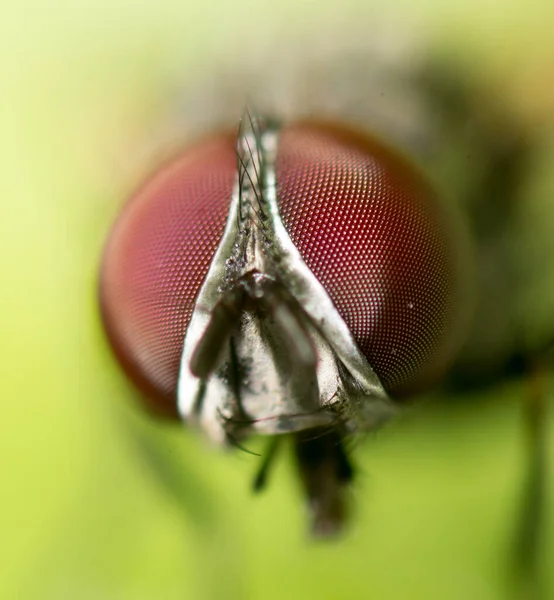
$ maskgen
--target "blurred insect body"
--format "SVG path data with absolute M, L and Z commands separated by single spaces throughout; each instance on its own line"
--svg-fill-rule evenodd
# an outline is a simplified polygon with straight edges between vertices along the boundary
M 373 429 L 397 411 L 398 400 L 427 387 L 441 376 L 453 358 L 465 331 L 468 312 L 468 272 L 462 235 L 422 178 L 401 158 L 372 139 L 341 126 L 315 122 L 284 126 L 248 116 L 241 124 L 237 145 L 237 171 L 227 193 L 214 183 L 214 173 L 227 181 L 228 161 L 216 162 L 213 157 L 232 150 L 226 134 L 194 147 L 194 158 L 181 158 L 152 179 L 131 202 L 114 228 L 104 259 L 101 290 L 103 314 L 112 343 L 132 377 L 147 390 L 157 390 L 153 401 L 165 408 L 175 405 L 184 421 L 197 423 L 218 443 L 237 443 L 250 433 L 295 434 L 299 466 L 313 512 L 315 532 L 329 534 L 341 529 L 345 513 L 344 487 L 353 476 L 341 443 L 345 435 Z M 199 210 L 225 227 L 199 227 L 195 221 Z M 196 157 L 210 157 L 208 168 Z
M 256 119 L 243 121 L 235 156 L 235 137 L 223 133 L 193 147 L 149 181 L 125 209 L 109 241 L 104 260 L 101 295 L 105 324 L 117 355 L 157 411 L 199 423 L 216 442 L 237 443 L 248 433 L 293 433 L 300 475 L 312 509 L 315 532 L 336 533 L 346 517 L 345 490 L 353 475 L 341 442 L 347 434 L 372 428 L 395 411 L 399 398 L 425 389 L 442 377 L 456 354 L 467 326 L 473 280 L 467 269 L 463 238 L 426 192 L 414 191 L 413 169 L 374 140 L 356 141 L 348 125 L 376 131 L 416 158 L 467 212 L 478 247 L 478 301 L 473 333 L 449 376 L 450 388 L 459 391 L 477 382 L 499 378 L 511 370 L 517 348 L 511 302 L 491 303 L 505 285 L 514 290 L 512 263 L 502 243 L 517 185 L 507 186 L 502 203 L 494 202 L 505 167 L 515 181 L 530 145 L 523 134 L 498 139 L 499 124 L 475 118 L 472 94 L 409 53 L 390 57 L 366 48 L 341 49 L 310 66 L 297 66 L 283 78 L 277 64 L 239 78 L 234 70 L 220 76 L 217 91 L 201 82 L 181 99 L 178 121 L 170 124 L 190 139 L 233 123 L 247 96 L 266 111 L 289 119 L 317 115 L 347 123 L 335 128 L 313 124 L 282 126 Z M 360 209 L 349 189 L 387 207 L 399 197 L 387 187 L 394 178 L 421 213 L 420 227 L 402 229 L 400 214 L 382 213 L 389 219 L 388 240 L 400 222 L 401 241 L 391 253 L 361 212 L 355 216 L 375 252 L 360 259 L 360 240 L 351 235 L 349 249 L 336 242 L 350 235 L 339 218 L 334 239 L 317 220 L 325 211 L 311 200 L 315 196 L 347 215 L 342 199 Z M 469 148 L 482 153 L 483 170 L 470 175 L 462 168 L 453 179 L 448 171 L 450 163 L 459 165 Z M 377 261 L 377 277 L 371 291 L 346 275 L 361 270 Z M 313 150 L 332 147 L 336 143 L 339 151 L 315 158 L 292 176 L 287 172 Z M 255 483 L 262 488 L 277 444 L 273 445 Z M 366 163 L 355 177 L 349 153 L 361 153 Z M 330 268 L 334 254 L 348 257 L 338 270 Z M 492 207 L 488 226 L 478 219 L 484 206 Z M 304 141 L 282 142 L 296 132 L 309 133 Z M 452 138 L 459 154 L 452 160 Z M 317 170 L 321 164 L 330 165 L 327 173 Z M 436 243 L 425 247 L 425 234 Z M 412 254 L 400 247 L 411 243 Z M 367 191 L 375 181 L 384 185 Z M 463 138 L 473 128 L 474 139 Z M 399 305 L 409 317 L 399 317 Z

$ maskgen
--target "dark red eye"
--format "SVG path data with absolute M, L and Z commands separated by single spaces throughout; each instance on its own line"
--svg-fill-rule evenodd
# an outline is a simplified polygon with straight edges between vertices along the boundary
M 434 382 L 447 368 L 459 343 L 467 312 L 464 288 L 465 262 L 457 232 L 444 209 L 421 177 L 402 158 L 385 149 L 373 139 L 336 125 L 305 123 L 285 127 L 280 134 L 275 165 L 277 200 L 283 223 L 305 263 L 326 290 L 361 351 L 393 398 L 410 394 Z M 112 232 L 103 260 L 100 292 L 103 320 L 115 352 L 133 380 L 146 392 L 154 409 L 176 416 L 176 393 L 184 338 L 196 300 L 226 226 L 237 168 L 234 136 L 223 134 L 198 144 L 155 175 L 134 196 L 123 211 Z
M 310 269 L 322 284 L 350 329 L 359 347 L 389 393 L 396 397 L 409 395 L 424 389 L 439 378 L 449 363 L 463 333 L 468 303 L 465 258 L 459 232 L 427 183 L 405 160 L 382 147 L 377 141 L 337 126 L 302 124 L 287 128 L 281 135 L 277 166 L 277 185 L 280 213 L 292 240 Z
M 184 336 L 198 292 L 210 265 L 226 223 L 236 170 L 235 135 L 224 134 L 197 145 L 155 174 L 134 196 L 125 207 L 114 227 L 105 250 L 100 279 L 100 299 L 104 324 L 115 352 L 129 375 L 145 393 L 145 399 L 156 412 L 176 417 L 176 388 Z

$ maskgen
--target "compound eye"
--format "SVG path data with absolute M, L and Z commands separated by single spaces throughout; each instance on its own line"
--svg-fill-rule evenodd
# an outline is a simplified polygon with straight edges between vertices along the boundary
M 465 333 L 470 302 L 468 296 L 468 263 L 464 242 L 453 216 L 437 198 L 427 184 L 405 159 L 386 149 L 375 140 L 337 125 L 307 123 L 289 126 L 281 133 L 277 166 L 277 189 L 281 216 L 292 240 L 312 272 L 323 285 L 354 337 L 359 347 L 389 393 L 395 397 L 408 396 L 427 388 L 441 376 L 452 360 Z
M 100 299 L 102 316 L 109 339 L 117 356 L 128 374 L 144 393 L 148 407 L 167 416 L 177 416 L 176 391 L 184 335 L 192 313 L 196 297 L 205 278 L 226 224 L 236 171 L 235 134 L 222 134 L 195 146 L 159 171 L 137 191 L 124 208 L 112 231 L 104 253 L 100 279 Z
M 277 197 L 282 220 L 301 257 L 325 289 L 361 350 L 388 392 L 397 398 L 420 391 L 438 379 L 452 360 L 465 328 L 468 304 L 466 292 L 467 264 L 459 231 L 422 178 L 402 158 L 382 147 L 377 141 L 338 125 L 304 123 L 285 127 L 280 133 L 276 167 Z M 131 379 L 143 390 L 148 407 L 167 416 L 177 416 L 177 384 L 185 334 L 197 299 L 223 234 L 229 214 L 237 170 L 236 136 L 225 133 L 196 145 L 154 175 L 133 196 L 117 220 L 105 249 L 100 278 L 100 301 L 104 324 L 115 352 Z

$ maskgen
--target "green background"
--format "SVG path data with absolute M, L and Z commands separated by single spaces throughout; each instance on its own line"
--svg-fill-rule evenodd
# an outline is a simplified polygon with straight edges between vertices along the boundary
M 519 416 L 526 383 L 507 383 L 480 395 L 449 404 L 433 402 L 411 411 L 357 448 L 355 456 L 360 468 L 354 526 L 346 539 L 327 545 L 308 540 L 300 493 L 288 460 L 280 461 L 267 492 L 253 497 L 248 486 L 260 459 L 244 453 L 224 454 L 207 447 L 196 435 L 179 428 L 157 426 L 135 409 L 134 393 L 121 374 L 103 339 L 96 306 L 96 277 L 103 241 L 127 191 L 145 165 L 141 150 L 153 135 L 177 87 L 217 62 L 218 55 L 235 53 L 237 36 L 254 44 L 271 35 L 285 43 L 288 35 L 347 37 L 350 25 L 364 23 L 370 36 L 374 16 L 388 13 L 412 26 L 442 53 L 455 56 L 467 71 L 502 88 L 509 103 L 536 129 L 551 125 L 554 103 L 553 9 L 545 2 L 418 2 L 416 6 L 349 2 L 244 2 L 196 4 L 181 2 L 31 1 L 0 8 L 0 274 L 0 457 L 0 599 L 87 599 L 360 598 L 492 599 L 509 597 L 512 590 L 509 562 L 524 473 L 525 442 Z M 543 556 L 548 589 L 554 590 L 554 524 L 548 517 Z M 543 229 L 554 221 L 537 219 Z

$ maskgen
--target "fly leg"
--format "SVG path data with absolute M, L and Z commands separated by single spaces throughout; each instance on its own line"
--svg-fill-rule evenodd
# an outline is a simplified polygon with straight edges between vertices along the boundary
M 547 486 L 548 482 L 548 383 L 546 366 L 540 361 L 535 361 L 532 365 L 523 407 L 523 419 L 525 428 L 526 454 L 525 476 L 521 508 L 514 546 L 515 572 L 518 579 L 518 597 L 538 600 L 545 597 L 543 577 L 544 533 L 548 518 Z
M 354 470 L 345 452 L 343 436 L 339 428 L 317 428 L 299 432 L 294 435 L 295 453 L 300 477 L 307 499 L 312 522 L 312 532 L 315 537 L 331 537 L 341 533 L 345 525 L 348 515 L 348 491 L 354 475 Z

